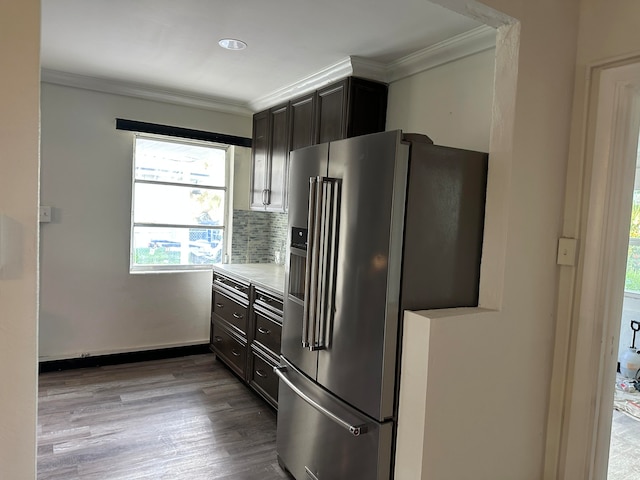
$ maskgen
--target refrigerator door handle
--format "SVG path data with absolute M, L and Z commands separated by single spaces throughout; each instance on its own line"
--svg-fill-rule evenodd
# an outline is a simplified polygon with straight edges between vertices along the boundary
M 320 177 L 314 177 L 309 179 L 309 201 L 308 232 L 306 265 L 303 319 L 302 320 L 302 346 L 306 348 L 311 348 L 315 341 L 314 337 L 315 331 L 315 318 L 318 300 L 317 299 L 317 272 L 320 252 L 318 247 L 320 231 L 320 210 L 322 203 L 322 189 L 318 187 Z
M 313 351 L 324 349 L 324 329 L 326 310 L 326 278 L 328 239 L 327 241 L 328 229 L 328 213 L 327 208 L 330 202 L 331 194 L 331 183 L 329 179 L 318 177 L 319 188 L 322 192 L 321 197 L 321 202 L 319 210 L 319 231 L 317 248 L 318 252 L 318 260 L 317 275 L 314 280 L 317 284 L 317 295 L 314 319 L 312 324 L 313 334 L 312 341 L 309 348 Z
M 338 179 L 328 178 L 323 178 L 322 183 L 323 194 L 322 199 L 323 203 L 322 207 L 321 248 L 319 274 L 319 303 L 317 316 L 316 335 L 317 341 L 310 346 L 310 350 L 319 350 L 328 348 L 330 344 L 334 311 L 335 289 L 335 269 L 337 253 L 337 237 L 340 192 L 339 188 L 340 184 Z
M 336 265 L 340 201 L 340 179 L 320 177 L 310 178 L 309 199 L 308 232 L 304 302 L 304 306 L 302 322 L 302 346 L 312 351 L 320 350 L 328 348 L 332 332 L 332 323 L 335 307 L 334 303 L 335 297 L 335 269 Z
M 366 423 L 360 424 L 353 424 L 343 419 L 326 408 L 305 393 L 290 380 L 285 373 L 287 370 L 287 366 L 274 366 L 274 371 L 279 378 L 295 393 L 303 400 L 328 418 L 332 420 L 343 428 L 350 432 L 354 436 L 359 436 L 368 432 L 368 426 Z

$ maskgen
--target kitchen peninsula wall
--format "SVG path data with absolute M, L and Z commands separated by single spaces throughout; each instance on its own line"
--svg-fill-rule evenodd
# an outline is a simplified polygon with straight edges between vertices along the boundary
M 284 246 L 286 241 L 288 216 L 286 213 L 253 211 L 249 210 L 233 209 L 233 226 L 231 263 L 275 263 L 275 251 L 281 252 L 281 261 L 284 254 Z

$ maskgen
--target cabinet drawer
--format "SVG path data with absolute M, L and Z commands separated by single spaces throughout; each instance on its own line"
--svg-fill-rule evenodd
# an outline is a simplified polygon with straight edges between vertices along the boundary
M 212 312 L 226 321 L 238 330 L 242 335 L 246 335 L 247 328 L 248 307 L 214 290 L 212 302 Z
M 249 284 L 244 283 L 214 271 L 213 276 L 213 285 L 218 287 L 224 290 L 230 291 L 230 293 L 236 294 L 248 300 L 249 296 Z
M 250 379 L 250 383 L 254 389 L 264 396 L 272 405 L 277 406 L 279 379 L 272 369 L 276 364 L 263 358 L 256 350 L 252 350 L 252 370 L 249 375 Z
M 268 292 L 259 288 L 255 288 L 255 296 L 254 305 L 261 307 L 271 312 L 279 317 L 283 317 L 283 302 L 282 298 L 270 292 Z
M 247 346 L 236 339 L 221 326 L 216 322 L 212 322 L 212 347 L 215 353 L 220 356 L 225 363 L 241 377 L 245 378 L 245 372 L 247 356 Z
M 259 311 L 255 310 L 255 328 L 254 337 L 256 342 L 258 342 L 268 349 L 276 356 L 280 356 L 281 344 L 281 332 L 282 328 L 280 324 L 275 322 L 262 314 Z

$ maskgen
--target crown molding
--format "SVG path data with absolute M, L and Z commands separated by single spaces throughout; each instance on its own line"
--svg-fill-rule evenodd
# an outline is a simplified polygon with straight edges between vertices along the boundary
M 80 75 L 46 69 L 42 69 L 41 80 L 43 82 L 126 96 L 247 116 L 317 89 L 351 75 L 388 83 L 400 80 L 407 77 L 495 47 L 496 30 L 487 26 L 481 26 L 387 64 L 382 63 L 355 56 L 350 56 L 311 75 L 271 93 L 246 103 L 235 102 L 222 98 L 195 95 L 190 93 L 156 88 L 128 82 Z
M 394 82 L 410 76 L 483 51 L 495 48 L 496 31 L 493 27 L 481 26 L 404 57 L 388 64 L 378 62 L 355 56 L 351 56 L 323 69 L 319 72 L 262 97 L 248 103 L 249 107 L 254 111 L 260 111 L 317 89 L 332 82 L 351 75 L 388 83 Z
M 252 112 L 245 104 L 234 102 L 227 99 L 196 95 L 184 92 L 156 88 L 145 85 L 121 81 L 81 75 L 46 69 L 42 69 L 41 76 L 42 82 L 101 92 L 150 100 L 229 113 L 245 116 L 251 116 Z
M 393 82 L 410 76 L 480 52 L 495 48 L 496 42 L 496 29 L 486 26 L 481 26 L 436 44 L 392 62 L 387 65 L 387 82 Z
M 352 75 L 386 83 L 388 83 L 389 72 L 388 71 L 388 66 L 382 63 L 355 56 L 351 56 L 350 59 L 352 67 Z
M 253 111 L 260 111 L 287 101 L 291 99 L 322 87 L 340 79 L 344 78 L 353 74 L 353 70 L 350 56 L 340 61 L 296 82 L 249 102 L 248 105 Z

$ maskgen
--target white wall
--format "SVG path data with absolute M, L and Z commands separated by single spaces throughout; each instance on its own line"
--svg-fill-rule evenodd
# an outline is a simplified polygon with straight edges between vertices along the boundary
M 481 2 L 515 18 L 519 21 L 501 29 L 496 52 L 496 90 L 492 110 L 488 195 L 481 279 L 481 309 L 407 314 L 405 327 L 399 425 L 397 479 L 415 479 L 538 480 L 543 477 L 547 412 L 553 358 L 558 267 L 556 263 L 557 240 L 561 231 L 577 33 L 578 1 L 557 2 L 549 0 L 535 2 L 488 0 Z M 436 2 L 487 19 L 497 18 L 476 2 L 445 0 Z M 418 451 L 423 455 L 405 454 L 403 449 Z M 423 125 L 410 125 L 415 130 Z
M 0 241 L 0 249 L 5 248 L 5 264 L 0 273 L 0 376 L 2 383 L 0 390 L 0 479 L 35 479 L 37 371 L 37 305 L 38 273 L 37 260 L 38 238 L 37 207 L 38 203 L 39 133 L 39 61 L 40 1 L 26 0 L 20 2 L 0 1 L 0 63 L 3 72 L 0 76 L 0 212 L 3 232 Z
M 76 358 L 85 353 L 93 355 L 203 343 L 209 338 L 211 272 L 172 273 L 136 275 L 128 274 L 130 237 L 132 133 L 115 130 L 115 117 L 249 137 L 251 133 L 251 118 L 42 83 L 42 145 L 41 204 L 52 206 L 52 222 L 41 226 L 40 360 Z
M 495 49 L 491 49 L 417 74 L 390 84 L 387 115 L 387 129 L 401 129 L 406 132 L 421 133 L 428 135 L 435 144 L 489 152 L 493 89 Z
M 557 332 L 557 352 L 567 352 L 557 376 L 558 391 L 566 387 L 566 396 L 556 405 L 550 405 L 558 410 L 558 417 L 563 421 L 562 452 L 560 471 L 569 478 L 587 478 L 594 465 L 594 439 L 606 443 L 595 456 L 596 469 L 606 469 L 606 453 L 609 433 L 606 419 L 596 418 L 600 408 L 612 403 L 612 398 L 601 398 L 597 380 L 607 376 L 600 368 L 602 345 L 610 343 L 612 338 L 605 337 L 608 324 L 598 308 L 611 308 L 610 304 L 602 307 L 603 299 L 595 298 L 593 282 L 605 277 L 606 267 L 599 265 L 587 275 L 581 265 L 588 251 L 593 253 L 601 241 L 592 234 L 587 238 L 591 223 L 597 224 L 607 213 L 603 201 L 590 206 L 590 198 L 609 198 L 607 191 L 601 188 L 608 180 L 599 174 L 592 178 L 592 167 L 606 164 L 603 158 L 594 159 L 594 144 L 598 102 L 597 92 L 600 72 L 630 62 L 640 62 L 640 33 L 636 21 L 640 16 L 640 3 L 631 1 L 611 2 L 604 0 L 581 0 L 580 16 L 570 150 L 569 154 L 566 205 L 563 228 L 563 235 L 578 238 L 581 256 L 578 268 L 562 272 L 559 293 L 559 310 L 566 314 L 559 318 L 559 328 Z M 597 132 L 606 143 L 610 137 L 606 132 Z M 586 284 L 589 294 L 582 297 L 581 293 Z M 602 257 L 592 259 L 590 264 L 599 263 Z M 606 252 L 609 260 L 602 262 L 612 264 L 610 252 Z M 602 238 L 612 233 L 601 231 Z M 595 471 L 595 479 L 602 472 Z M 620 192 L 611 192 L 613 198 Z M 600 432 L 596 431 L 599 422 Z

